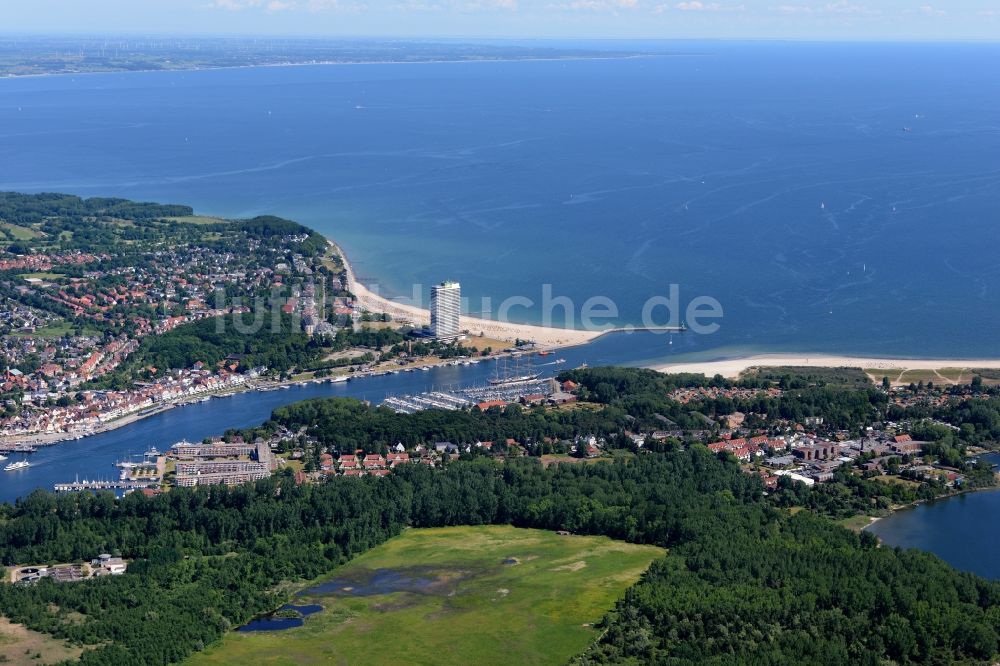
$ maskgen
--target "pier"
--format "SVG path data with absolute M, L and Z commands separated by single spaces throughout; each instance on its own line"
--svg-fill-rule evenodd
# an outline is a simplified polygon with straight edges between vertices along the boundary
M 678 326 L 625 326 L 608 329 L 603 333 L 619 333 L 642 332 L 665 333 L 685 333 L 688 329 L 685 323 Z
M 28 445 L 16 445 L 14 446 L 0 446 L 0 454 L 6 455 L 11 454 L 31 454 L 37 451 L 35 447 Z
M 535 395 L 549 396 L 554 392 L 553 380 L 546 378 L 538 378 L 505 385 L 491 385 L 468 388 L 450 392 L 434 391 L 413 395 L 387 397 L 381 404 L 392 409 L 398 413 L 413 413 L 429 409 L 457 410 L 467 408 L 477 403 L 487 401 L 501 401 L 513 403 L 524 397 Z
M 89 481 L 86 480 L 67 483 L 57 483 L 53 485 L 56 492 L 77 492 L 107 490 L 116 491 L 120 490 L 125 491 L 131 491 L 140 490 L 148 488 L 157 488 L 160 484 L 159 480 L 155 481 L 129 481 L 125 480 L 115 481 Z

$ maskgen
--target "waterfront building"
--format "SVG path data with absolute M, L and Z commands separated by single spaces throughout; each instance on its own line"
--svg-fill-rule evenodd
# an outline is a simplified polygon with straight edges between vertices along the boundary
M 431 334 L 438 339 L 446 339 L 458 337 L 460 333 L 461 289 L 459 282 L 446 281 L 432 287 L 431 294 Z

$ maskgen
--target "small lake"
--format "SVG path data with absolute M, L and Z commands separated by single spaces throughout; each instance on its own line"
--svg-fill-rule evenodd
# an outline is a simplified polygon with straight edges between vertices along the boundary
M 925 550 L 938 556 L 956 568 L 993 579 L 1000 579 L 1000 533 L 993 527 L 1000 514 L 1000 488 L 967 493 L 907 508 L 875 523 L 868 530 L 880 538 L 887 545 Z M 1000 455 L 994 454 L 986 458 L 995 463 L 1000 462 Z
M 323 607 L 318 604 L 297 605 L 291 604 L 286 604 L 273 613 L 253 620 L 239 629 L 240 632 L 279 631 L 301 626 L 305 623 L 303 618 L 321 611 Z M 282 612 L 290 614 L 286 618 Z M 294 616 L 290 611 L 299 614 Z
M 320 583 L 296 593 L 295 598 L 308 598 L 320 596 L 345 597 L 365 597 L 387 595 L 400 592 L 419 594 L 444 595 L 453 590 L 455 584 L 467 576 L 467 572 L 453 571 L 444 572 L 440 569 L 416 566 L 390 569 L 384 568 L 357 573 L 348 577 L 340 576 Z M 320 604 L 286 604 L 272 613 L 255 619 L 238 630 L 242 632 L 280 631 L 302 626 L 306 617 L 324 609 Z M 297 616 L 282 611 L 295 611 Z

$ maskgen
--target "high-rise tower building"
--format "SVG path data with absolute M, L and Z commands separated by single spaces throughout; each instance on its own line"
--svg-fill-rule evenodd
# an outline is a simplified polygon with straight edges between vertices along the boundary
M 431 332 L 434 337 L 440 339 L 453 338 L 460 335 L 461 287 L 459 283 L 451 281 L 446 281 L 432 287 L 431 292 Z

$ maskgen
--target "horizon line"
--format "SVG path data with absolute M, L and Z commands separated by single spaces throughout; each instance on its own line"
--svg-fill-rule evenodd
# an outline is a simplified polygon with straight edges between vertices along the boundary
M 243 39 L 255 40 L 330 41 L 383 42 L 497 42 L 642 43 L 705 43 L 752 44 L 775 43 L 816 44 L 1000 44 L 1000 38 L 961 38 L 876 36 L 851 38 L 846 37 L 817 38 L 801 36 L 730 36 L 726 37 L 690 36 L 681 37 L 645 36 L 544 36 L 435 35 L 427 34 L 420 35 L 285 33 L 239 33 L 209 32 L 199 33 L 122 31 L 94 32 L 14 30 L 0 30 L 0 38 L 143 38 L 220 40 Z

